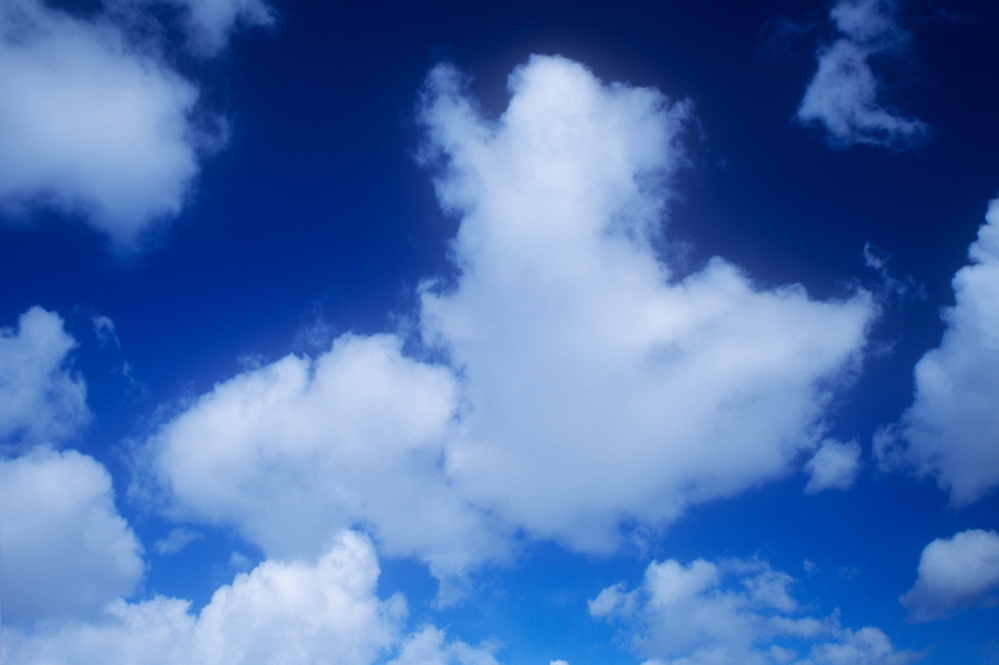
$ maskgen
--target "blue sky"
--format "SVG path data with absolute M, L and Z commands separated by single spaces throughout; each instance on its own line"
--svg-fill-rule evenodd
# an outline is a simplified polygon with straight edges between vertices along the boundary
M 718 3 L 437 3 L 435 7 L 238 0 L 0 1 L 0 575 L 4 659 L 9 663 L 678 664 L 999 663 L 999 145 L 995 6 L 969 0 Z

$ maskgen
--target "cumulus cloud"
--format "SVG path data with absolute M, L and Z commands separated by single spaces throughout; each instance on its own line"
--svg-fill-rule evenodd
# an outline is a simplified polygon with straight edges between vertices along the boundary
M 898 599 L 909 611 L 909 619 L 921 622 L 945 618 L 958 610 L 978 605 L 994 605 L 998 600 L 994 592 L 999 588 L 999 535 L 994 531 L 971 529 L 957 534 L 948 539 L 936 539 L 924 548 L 920 558 L 917 581 L 912 589 Z
M 153 226 L 179 213 L 191 184 L 199 170 L 198 154 L 222 141 L 199 130 L 193 116 L 199 95 L 198 85 L 186 79 L 168 65 L 156 45 L 142 40 L 130 26 L 155 20 L 151 13 L 127 20 L 113 7 L 126 4 L 143 13 L 153 3 L 110 3 L 105 11 L 84 19 L 50 7 L 39 0 L 5 0 L 0 3 L 0 88 L 5 92 L 0 98 L 0 212 L 11 218 L 27 215 L 39 206 L 84 217 L 93 227 L 108 235 L 119 252 L 135 251 Z M 253 0 L 177 0 L 185 9 L 193 40 L 207 52 L 217 52 L 240 16 L 259 23 L 269 19 L 265 6 Z
M 511 76 L 511 105 L 498 121 L 486 121 L 462 92 L 460 74 L 445 65 L 430 73 L 420 113 L 428 134 L 423 159 L 445 164 L 435 181 L 443 205 L 463 218 L 451 251 L 462 272 L 452 289 L 430 281 L 421 287 L 420 333 L 451 365 L 431 364 L 403 354 L 401 335 L 343 336 L 315 360 L 293 356 L 245 372 L 215 388 L 145 441 L 141 451 L 170 515 L 235 526 L 273 558 L 318 553 L 337 529 L 360 523 L 388 554 L 421 556 L 438 577 L 457 576 L 474 564 L 507 555 L 513 533 L 558 540 L 582 551 L 612 551 L 619 543 L 618 522 L 626 517 L 654 524 L 676 518 L 689 503 L 726 496 L 789 471 L 796 458 L 819 443 L 825 406 L 838 385 L 855 369 L 875 307 L 868 292 L 822 303 L 809 298 L 801 286 L 759 289 L 738 268 L 717 257 L 697 274 L 678 282 L 656 257 L 671 177 L 686 159 L 679 143 L 690 105 L 669 103 L 657 90 L 602 84 L 584 66 L 563 59 L 535 57 Z
M 67 355 L 78 343 L 63 329 L 63 320 L 56 314 L 35 305 L 19 317 L 17 331 L 0 327 L 0 444 L 19 445 L 41 442 L 57 442 L 72 437 L 90 420 L 91 415 L 86 403 L 86 385 L 84 379 L 68 370 Z
M 915 395 L 913 404 L 902 416 L 899 424 L 882 429 L 875 437 L 875 451 L 884 467 L 911 466 L 921 475 L 934 475 L 941 488 L 949 490 L 954 505 L 968 505 L 994 490 L 999 483 L 999 457 L 996 443 L 999 438 L 999 328 L 999 218 L 999 199 L 990 202 L 985 224 L 980 227 L 977 240 L 968 247 L 971 264 L 958 271 L 952 281 L 956 304 L 942 314 L 947 326 L 939 347 L 927 352 L 914 367 Z
M 268 663 L 366 665 L 400 650 L 399 665 L 419 662 L 446 665 L 495 665 L 488 648 L 447 641 L 443 632 L 431 626 L 404 637 L 401 631 L 407 610 L 404 599 L 399 594 L 383 601 L 377 598 L 378 561 L 370 541 L 350 531 L 339 534 L 326 552 L 313 563 L 278 563 L 267 560 L 248 574 L 238 574 L 232 584 L 220 587 L 198 615 L 191 614 L 189 601 L 160 597 L 134 604 L 119 600 L 108 604 L 100 620 L 49 622 L 29 631 L 7 630 L 4 644 L 10 662 L 53 665 L 67 664 L 164 665 L 175 663 L 227 663 L 245 665 Z
M 860 463 L 861 450 L 859 444 L 855 441 L 844 443 L 835 440 L 827 439 L 822 442 L 814 455 L 805 465 L 805 469 L 810 475 L 810 479 L 805 488 L 806 494 L 816 494 L 828 489 L 846 490 L 855 482 Z
M 915 660 L 915 654 L 895 650 L 887 636 L 877 628 L 867 627 L 857 630 L 842 627 L 837 613 L 819 618 L 805 614 L 790 593 L 792 577 L 758 560 L 743 561 L 735 559 L 714 563 L 699 559 L 686 566 L 674 560 L 650 563 L 641 587 L 627 592 L 623 583 L 606 588 L 589 605 L 590 615 L 622 626 L 633 650 L 647 660 L 645 665 L 709 665 L 760 665 L 772 663 L 879 665 L 907 663 Z M 807 657 L 799 658 L 798 648 L 810 647 Z
M 795 117 L 801 124 L 820 124 L 826 129 L 828 143 L 835 147 L 846 147 L 858 143 L 878 146 L 903 147 L 910 145 L 925 133 L 927 126 L 917 118 L 908 118 L 887 106 L 880 91 L 880 83 L 871 66 L 872 56 L 888 56 L 902 48 L 909 35 L 896 24 L 884 0 L 841 0 L 830 10 L 830 17 L 842 36 L 831 44 L 823 47 L 817 53 L 818 69 L 807 87 Z
M 0 460 L 0 529 L 3 539 L 2 568 L 4 621 L 17 623 L 60 616 L 93 616 L 109 601 L 132 593 L 143 572 L 140 543 L 114 506 L 111 477 L 104 467 L 93 459 L 74 451 L 57 452 L 41 445 L 22 457 Z
M 431 72 L 420 115 L 429 133 L 423 159 L 440 167 L 434 182 L 443 208 L 462 218 L 450 250 L 461 273 L 455 284 L 425 283 L 421 291 L 424 339 L 444 349 L 461 373 L 465 408 L 459 435 L 449 440 L 445 460 L 450 477 L 468 498 L 539 537 L 550 537 L 583 551 L 610 551 L 618 544 L 617 523 L 624 517 L 652 524 L 676 518 L 688 504 L 726 496 L 787 472 L 795 455 L 816 445 L 825 407 L 838 381 L 855 368 L 875 306 L 865 291 L 843 300 L 815 301 L 798 285 L 763 290 L 741 270 L 718 256 L 693 275 L 677 281 L 656 254 L 668 241 L 661 229 L 674 175 L 685 162 L 682 131 L 692 112 L 688 103 L 672 103 L 656 90 L 601 82 L 583 66 L 562 58 L 534 56 L 509 77 L 510 105 L 498 120 L 485 119 L 464 91 L 462 75 L 447 65 Z
M 287 558 L 318 554 L 338 530 L 356 524 L 367 525 L 388 554 L 424 556 L 438 574 L 461 572 L 471 551 L 486 555 L 494 549 L 476 514 L 448 487 L 441 468 L 442 441 L 449 431 L 456 404 L 456 383 L 449 369 L 402 356 L 400 338 L 390 335 L 363 337 L 348 335 L 337 338 L 330 351 L 314 360 L 293 356 L 246 372 L 218 386 L 146 443 L 150 467 L 168 493 L 169 511 L 178 517 L 239 526 L 244 535 L 272 557 Z

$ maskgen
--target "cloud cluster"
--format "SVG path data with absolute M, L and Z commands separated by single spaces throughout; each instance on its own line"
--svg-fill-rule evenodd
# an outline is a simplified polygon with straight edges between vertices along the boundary
M 909 611 L 910 619 L 914 621 L 929 621 L 948 617 L 955 611 L 977 605 L 995 605 L 999 600 L 994 593 L 999 587 L 999 535 L 994 531 L 974 529 L 958 533 L 948 539 L 936 539 L 924 548 L 920 558 L 917 581 L 912 589 L 900 597 L 900 601 Z
M 446 641 L 443 632 L 430 625 L 406 637 L 400 632 L 406 615 L 406 603 L 399 595 L 380 601 L 375 592 L 379 569 L 373 546 L 364 538 L 350 531 L 341 533 L 316 563 L 263 563 L 248 574 L 239 574 L 232 584 L 220 587 L 199 614 L 192 615 L 188 601 L 160 597 L 134 604 L 119 600 L 108 603 L 100 620 L 47 622 L 30 631 L 6 630 L 5 647 L 10 662 L 53 665 L 71 664 L 164 665 L 175 663 L 230 663 L 234 665 L 277 663 L 288 665 L 310 664 L 367 665 L 400 650 L 397 664 L 438 663 L 445 665 L 496 665 L 488 648 Z
M 22 457 L 0 460 L 0 532 L 3 538 L 2 566 L 4 623 L 17 623 L 60 616 L 90 616 L 98 613 L 108 601 L 131 594 L 143 572 L 140 543 L 114 507 L 111 475 L 94 459 L 74 451 L 57 452 L 40 445 Z
M 588 604 L 593 618 L 608 620 L 622 626 L 634 651 L 647 660 L 645 665 L 761 665 L 773 663 L 797 663 L 801 665 L 892 665 L 915 661 L 915 654 L 895 650 L 887 636 L 877 628 L 867 627 L 857 630 L 842 627 L 837 614 L 821 618 L 805 615 L 788 590 L 794 579 L 758 560 L 730 560 L 714 563 L 699 559 L 686 566 L 673 559 L 650 564 L 641 587 L 626 592 L 623 582 L 607 588 Z M 808 655 L 801 659 L 797 649 L 809 646 Z
M 823 47 L 817 52 L 818 68 L 807 87 L 795 117 L 801 124 L 820 124 L 825 128 L 828 143 L 835 147 L 845 147 L 855 144 L 898 147 L 910 145 L 925 133 L 927 126 L 917 118 L 907 118 L 884 104 L 879 81 L 871 67 L 872 57 L 890 55 L 903 47 L 909 36 L 894 21 L 885 0 L 841 0 L 830 10 L 830 16 L 842 36 L 831 44 Z
M 197 84 L 184 78 L 165 61 L 158 44 L 140 36 L 156 14 L 152 3 L 126 0 L 109 3 L 97 15 L 83 17 L 52 7 L 40 0 L 5 0 L 0 3 L 0 88 L 5 92 L 0 98 L 0 213 L 15 219 L 41 207 L 81 216 L 95 228 L 109 236 L 118 251 L 135 251 L 153 226 L 181 211 L 187 190 L 199 170 L 198 155 L 222 139 L 200 131 L 194 117 L 199 92 Z M 202 53 L 214 53 L 221 49 L 237 20 L 267 24 L 271 19 L 264 6 L 253 0 L 179 0 L 192 41 Z
M 86 403 L 86 383 L 67 368 L 67 356 L 77 343 L 63 328 L 63 321 L 57 314 L 35 306 L 20 316 L 17 331 L 0 327 L 0 445 L 19 446 L 37 443 L 54 443 L 73 437 L 90 419 L 91 415 Z
M 821 438 L 824 410 L 835 390 L 855 369 L 875 307 L 866 291 L 823 303 L 809 298 L 801 286 L 760 289 L 735 266 L 719 258 L 681 282 L 657 258 L 672 175 L 686 162 L 680 143 L 690 106 L 671 103 L 655 90 L 600 82 L 583 66 L 558 57 L 534 57 L 510 76 L 511 104 L 499 120 L 486 120 L 463 91 L 461 74 L 446 65 L 431 71 L 419 111 L 428 135 L 422 159 L 441 166 L 435 181 L 442 206 L 463 218 L 451 252 L 461 272 L 454 285 L 422 284 L 418 331 L 450 366 L 405 356 L 399 334 L 342 337 L 316 360 L 291 356 L 223 382 L 150 437 L 143 446 L 151 479 L 174 517 L 235 525 L 270 556 L 285 558 L 317 553 L 340 527 L 363 524 L 386 553 L 421 556 L 438 577 L 459 574 L 475 563 L 504 556 L 513 533 L 556 540 L 579 550 L 609 552 L 617 546 L 622 518 L 656 524 L 677 518 L 688 504 L 726 496 L 788 472 L 801 451 L 813 449 Z
M 953 280 L 955 306 L 942 312 L 947 326 L 939 347 L 927 352 L 915 366 L 915 400 L 897 425 L 883 429 L 875 436 L 875 451 L 884 467 L 911 466 L 921 475 L 934 475 L 942 488 L 949 490 L 954 505 L 966 505 L 993 491 L 999 483 L 999 457 L 996 444 L 999 439 L 999 328 L 999 217 L 998 198 L 989 204 L 986 220 L 968 251 L 972 263 L 957 272 Z

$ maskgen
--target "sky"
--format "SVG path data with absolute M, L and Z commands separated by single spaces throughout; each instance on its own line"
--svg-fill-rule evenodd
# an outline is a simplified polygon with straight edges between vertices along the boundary
M 657 665 L 999 663 L 999 58 L 995 54 L 999 6 L 978 0 L 772 0 L 750 3 L 703 2 L 309 3 L 286 0 L 0 0 L 0 659 L 16 664 Z

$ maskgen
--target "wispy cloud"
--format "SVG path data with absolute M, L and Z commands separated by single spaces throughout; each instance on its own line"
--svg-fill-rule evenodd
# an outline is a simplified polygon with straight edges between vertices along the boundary
M 828 143 L 834 147 L 846 147 L 856 143 L 899 148 L 911 146 L 923 137 L 928 128 L 921 120 L 905 116 L 892 108 L 884 98 L 880 81 L 872 68 L 872 56 L 890 57 L 902 50 L 909 36 L 894 20 L 884 0 L 841 0 L 830 10 L 830 16 L 842 36 L 831 44 L 822 47 L 817 51 L 818 68 L 806 90 L 794 119 L 803 124 L 818 124 L 824 126 Z

